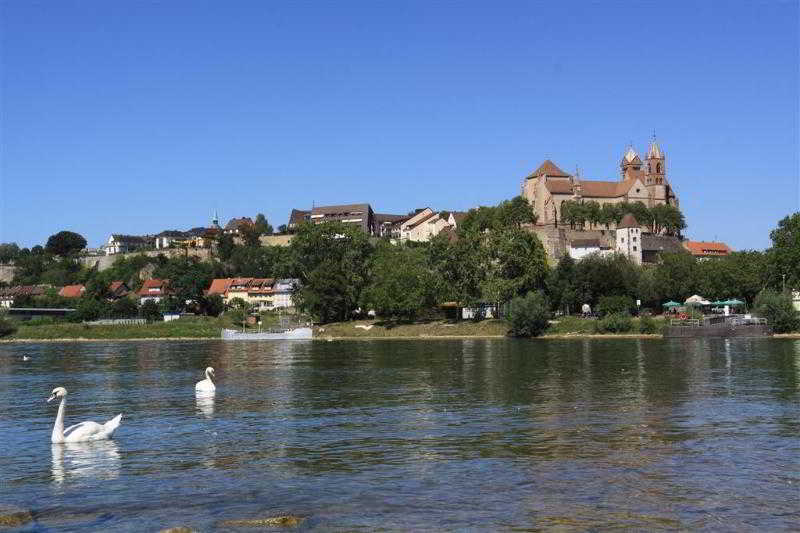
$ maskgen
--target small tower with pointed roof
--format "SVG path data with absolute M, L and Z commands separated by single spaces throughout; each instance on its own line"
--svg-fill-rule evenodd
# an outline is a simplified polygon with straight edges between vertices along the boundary
M 639 224 L 635 218 L 631 213 L 626 213 L 616 228 L 616 251 L 627 257 L 633 262 L 640 265 L 642 262 L 642 256 L 641 229 Z
M 656 186 L 662 186 L 666 184 L 666 163 L 664 154 L 656 140 L 654 134 L 648 150 L 646 161 L 646 178 L 645 183 L 647 187 Z M 661 197 L 663 200 L 663 193 Z
M 625 181 L 629 179 L 633 179 L 641 176 L 642 172 L 642 161 L 632 145 L 629 146 L 622 158 L 620 165 L 621 177 L 621 181 Z

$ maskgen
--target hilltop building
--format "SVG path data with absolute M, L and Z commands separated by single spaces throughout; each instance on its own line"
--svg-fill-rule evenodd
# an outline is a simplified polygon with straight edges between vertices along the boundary
M 522 188 L 522 196 L 527 199 L 534 208 L 539 226 L 559 226 L 561 214 L 561 204 L 565 201 L 594 201 L 600 204 L 631 202 L 641 202 L 650 207 L 662 204 L 678 206 L 678 199 L 667 178 L 666 156 L 654 137 L 650 144 L 644 163 L 633 147 L 629 147 L 623 156 L 620 165 L 620 181 L 603 181 L 583 179 L 578 173 L 572 175 L 564 171 L 549 159 L 544 161 L 537 169 L 523 179 Z

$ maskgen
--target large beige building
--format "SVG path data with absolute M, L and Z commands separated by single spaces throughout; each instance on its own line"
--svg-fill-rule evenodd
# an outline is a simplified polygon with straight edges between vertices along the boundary
M 522 181 L 522 195 L 534 206 L 538 225 L 559 225 L 561 214 L 561 205 L 565 200 L 580 201 L 595 201 L 600 204 L 630 202 L 641 202 L 650 207 L 661 204 L 678 206 L 678 199 L 667 179 L 665 155 L 654 138 L 650 144 L 644 163 L 632 147 L 628 148 L 620 163 L 620 181 L 610 181 L 586 180 L 577 175 L 571 175 L 561 169 L 548 159 Z

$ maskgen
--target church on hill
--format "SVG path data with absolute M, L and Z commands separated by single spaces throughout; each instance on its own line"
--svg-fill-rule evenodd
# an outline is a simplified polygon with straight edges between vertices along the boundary
M 678 207 L 678 199 L 667 178 L 665 154 L 653 137 L 644 163 L 633 147 L 629 147 L 623 156 L 620 165 L 620 181 L 585 180 L 578 173 L 571 175 L 561 169 L 550 160 L 546 160 L 533 172 L 523 180 L 522 195 L 534 208 L 537 218 L 537 225 L 546 226 L 557 226 L 561 219 L 561 205 L 565 200 L 579 201 L 594 201 L 600 204 L 631 202 L 641 202 L 650 208 L 661 203 Z

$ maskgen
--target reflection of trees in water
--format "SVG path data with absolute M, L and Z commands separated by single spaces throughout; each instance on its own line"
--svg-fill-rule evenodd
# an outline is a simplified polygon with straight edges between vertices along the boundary
M 84 479 L 113 479 L 119 477 L 120 465 L 120 457 L 118 445 L 113 440 L 105 440 L 81 443 L 70 443 L 52 444 L 52 475 L 55 482 L 60 483 L 71 480 Z

